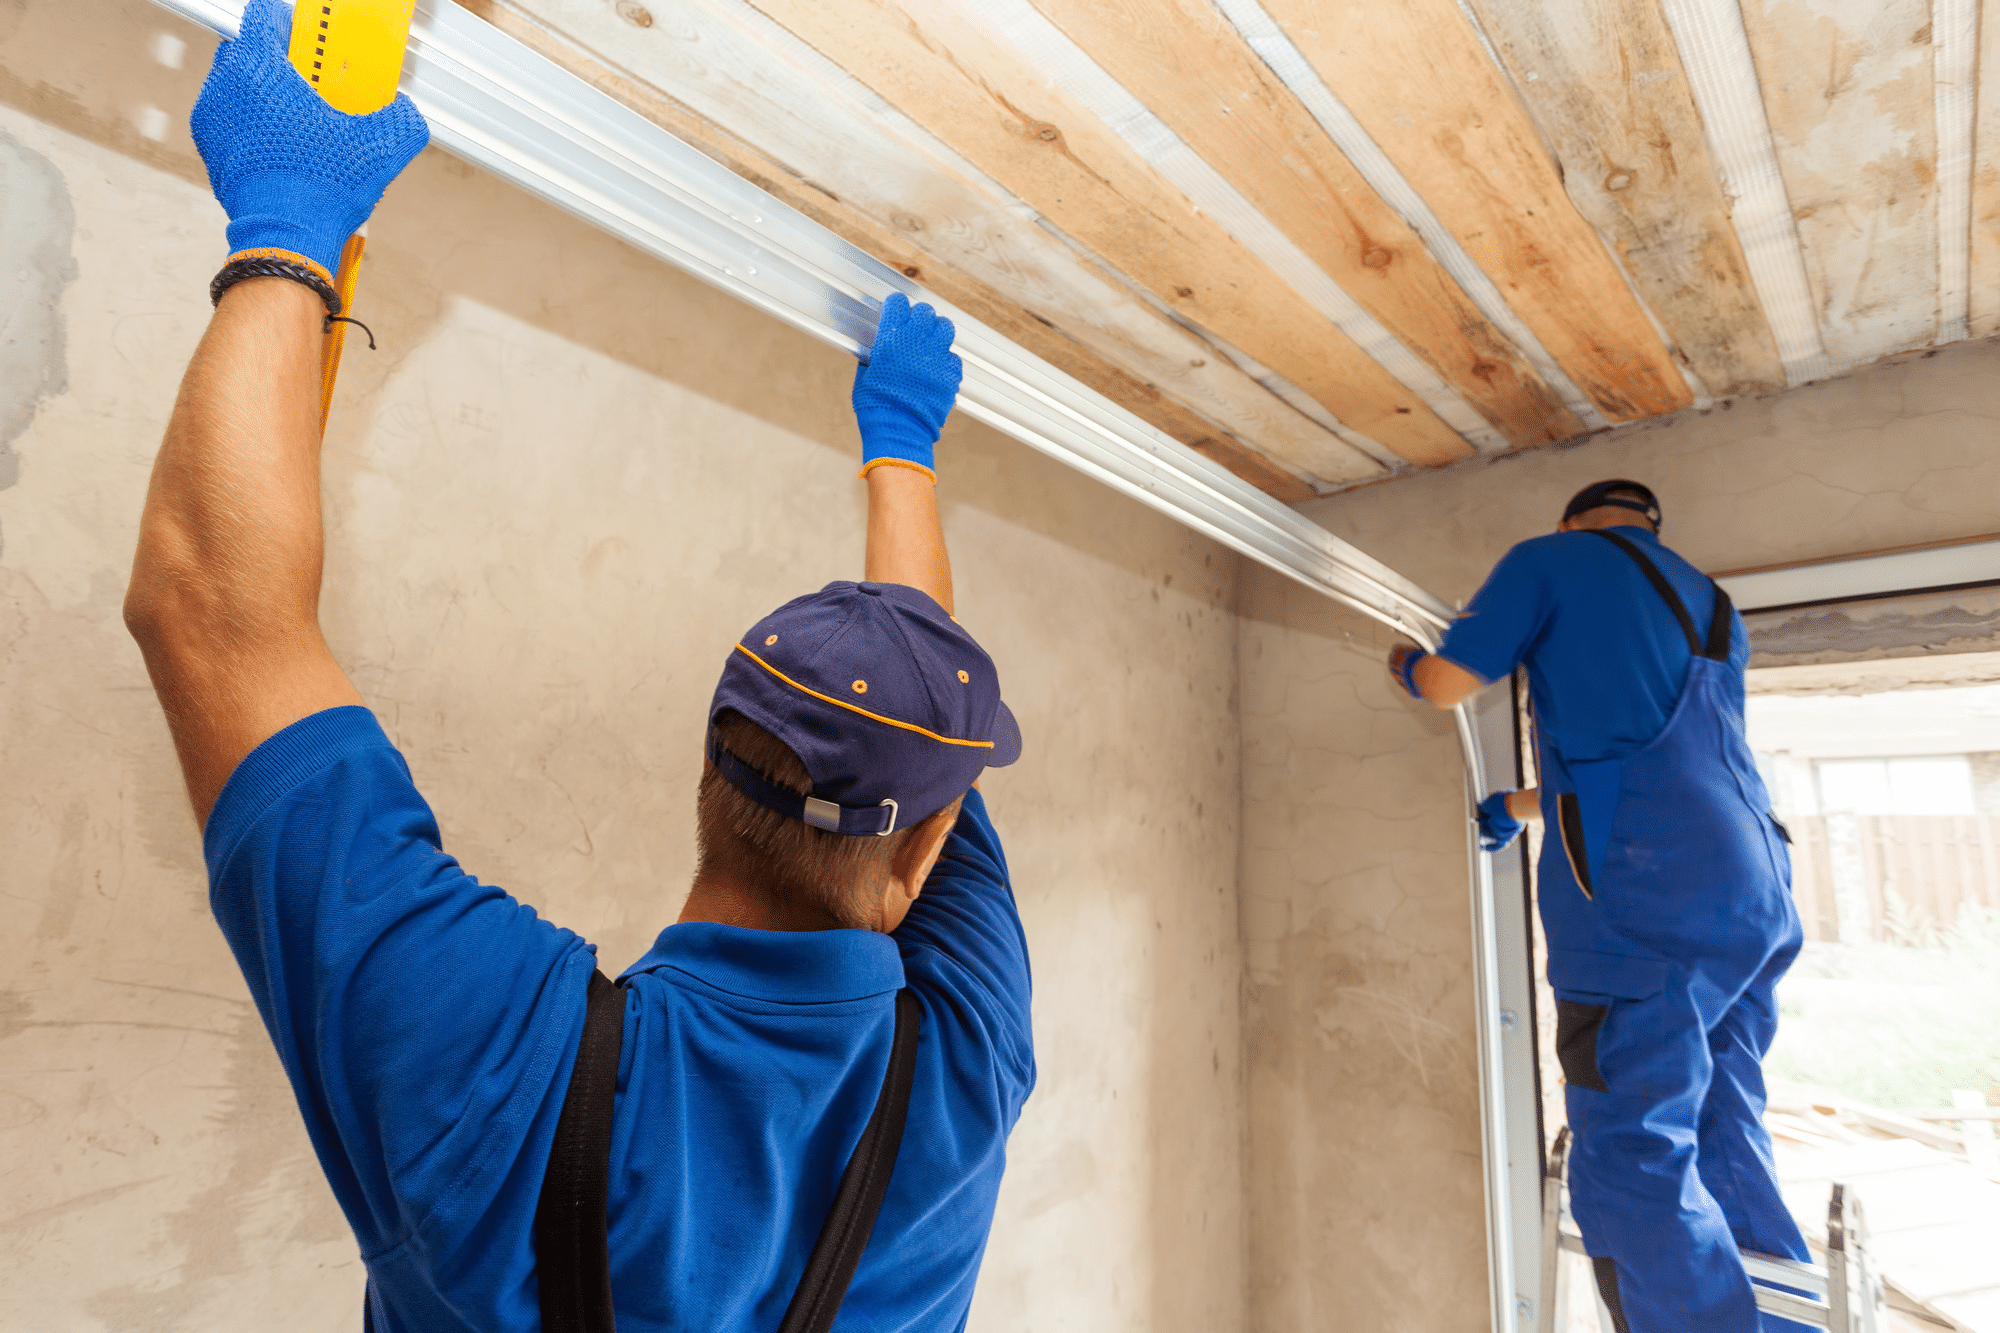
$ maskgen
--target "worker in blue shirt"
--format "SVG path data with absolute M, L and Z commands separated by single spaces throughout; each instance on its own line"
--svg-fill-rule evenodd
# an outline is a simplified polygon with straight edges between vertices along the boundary
M 344 240 L 427 137 L 406 98 L 368 117 L 341 116 L 313 95 L 285 61 L 283 7 L 252 0 L 240 39 L 223 44 L 195 112 L 195 135 L 231 224 L 214 317 L 190 365 L 153 474 L 125 611 L 168 719 L 203 835 L 213 910 L 246 979 L 367 1269 L 366 1326 L 381 1333 L 607 1328 L 743 1333 L 832 1328 L 943 1331 L 964 1327 L 1003 1169 L 1006 1139 L 1035 1080 L 1028 955 L 1001 845 L 974 780 L 1021 749 L 990 658 L 954 619 L 951 574 L 934 494 L 933 447 L 960 383 L 951 323 L 892 296 L 854 388 L 868 498 L 865 582 L 836 582 L 776 609 L 730 646 L 712 699 L 697 807 L 698 868 L 683 910 L 615 986 L 597 974 L 594 947 L 456 863 L 406 765 L 335 660 L 320 630 L 319 367 L 330 271 Z M 596 1153 L 598 1290 L 589 1290 L 589 1198 L 556 1180 L 549 1159 L 569 1133 L 572 1104 L 602 1107 Z M 583 1272 L 583 1315 L 549 1313 L 552 1264 Z M 575 1254 L 549 1249 L 546 1220 L 584 1216 Z M 850 1175 L 874 1190 L 872 1229 L 845 1205 Z
M 1569 502 L 1556 533 L 1521 542 L 1504 557 L 1433 653 L 1402 645 L 1390 657 L 1391 674 L 1412 696 L 1449 709 L 1525 665 L 1530 681 L 1541 776 L 1540 792 L 1494 792 L 1478 810 L 1483 845 L 1498 851 L 1533 817 L 1547 826 L 1536 882 L 1548 949 L 1548 979 L 1558 998 L 1558 1055 L 1565 1075 L 1573 1208 L 1608 1308 L 1633 1333 L 1741 1333 L 1803 1326 L 1759 1314 L 1739 1253 L 1745 1249 L 1804 1261 L 1809 1254 L 1778 1190 L 1764 1112 L 1761 1060 L 1777 1030 L 1775 987 L 1799 951 L 1803 935 L 1790 893 L 1789 851 L 1744 736 L 1744 680 L 1748 635 L 1721 588 L 1659 541 L 1660 505 L 1648 487 L 1621 478 L 1588 486 Z

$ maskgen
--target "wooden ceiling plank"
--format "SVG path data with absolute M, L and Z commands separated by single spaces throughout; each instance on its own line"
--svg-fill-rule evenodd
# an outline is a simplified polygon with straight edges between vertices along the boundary
M 1826 349 L 1835 369 L 1846 369 L 1934 341 L 1937 318 L 1936 135 L 1929 0 L 1741 0 L 1741 8 L 1782 177 L 1794 217 Z
M 2000 10 L 1981 13 L 1977 78 L 1969 295 L 1969 331 L 1972 337 L 1988 337 L 2000 332 Z
M 1263 0 L 1264 7 L 1500 290 L 1547 350 L 1606 417 L 1619 422 L 1678 410 L 1694 400 L 1675 362 L 1601 239 L 1570 202 L 1533 122 L 1454 0 L 1411 0 L 1363 5 L 1346 0 Z
M 1786 387 L 1785 371 L 1730 216 L 1730 206 L 1705 144 L 1703 125 L 1671 33 L 1655 0 L 1472 0 L 1476 13 L 1562 166 L 1564 188 L 1577 209 L 1615 249 L 1644 301 L 1711 395 L 1719 398 Z
M 473 0 L 466 7 L 735 170 L 1153 424 L 1280 498 L 1293 502 L 1312 489 L 1287 468 L 1338 486 L 1383 475 L 1381 464 L 1284 403 L 1211 347 L 1096 271 L 1065 244 L 943 165 L 890 138 L 833 90 L 811 83 L 720 16 L 693 2 L 676 5 L 670 24 L 633 2 L 617 11 L 585 0 L 535 0 L 533 13 L 503 0 Z M 839 195 L 818 182 L 839 179 Z
M 1544 443 L 1581 433 L 1583 426 L 1522 354 L 1482 313 L 1425 247 L 1421 237 L 1371 188 L 1293 92 L 1262 62 L 1209 0 L 1033 0 L 1037 7 L 1226 179 L 1341 287 L 1517 446 Z
M 1348 426 L 1421 466 L 1441 465 L 1470 456 L 1472 448 L 1419 397 L 1365 354 L 1352 340 L 1210 218 L 1200 214 L 1107 126 L 1051 85 L 956 3 L 926 0 L 919 16 L 892 0 L 749 0 L 759 9 L 857 78 L 1104 261 L 1195 324 L 1213 331 L 1298 386 Z

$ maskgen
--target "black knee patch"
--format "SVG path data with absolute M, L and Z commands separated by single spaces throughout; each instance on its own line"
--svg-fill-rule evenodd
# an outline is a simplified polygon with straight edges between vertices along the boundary
M 1622 1310 L 1615 1262 L 1609 1257 L 1593 1256 L 1591 1261 L 1600 1295 L 1611 1316 L 1615 1333 L 1630 1333 L 1630 1327 Z
M 1602 1092 L 1610 1091 L 1597 1062 L 1597 1043 L 1608 1007 L 1559 1000 L 1556 1043 L 1559 1062 L 1566 1080 L 1572 1085 Z

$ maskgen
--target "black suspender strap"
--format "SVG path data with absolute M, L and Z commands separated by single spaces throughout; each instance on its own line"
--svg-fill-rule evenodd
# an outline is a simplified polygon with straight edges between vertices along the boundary
M 1730 650 L 1732 601 L 1724 588 L 1719 584 L 1715 584 L 1715 603 L 1708 634 L 1705 656 L 1718 661 L 1726 661 Z
M 913 993 L 906 988 L 898 992 L 891 1058 L 875 1107 L 840 1181 L 837 1193 L 778 1333 L 829 1333 L 870 1236 L 897 1157 L 913 1087 L 921 1009 Z
M 536 1217 L 537 1266 L 544 1333 L 614 1333 L 606 1212 L 612 1115 L 623 1025 L 624 991 L 595 971 L 590 982 L 584 1031 L 545 1174 Z M 842 1176 L 837 1193 L 780 1328 L 780 1333 L 829 1333 L 869 1239 L 898 1154 L 914 1080 L 921 1009 L 911 990 L 898 991 L 891 1056 L 877 1103 Z
M 611 1333 L 614 1328 L 607 1236 L 608 1172 L 615 1092 L 624 1021 L 625 990 L 594 969 L 588 984 L 585 1024 L 538 1201 L 535 1228 L 543 1333 Z
M 1679 622 L 1692 653 L 1719 661 L 1726 660 L 1729 653 L 1732 605 L 1726 592 L 1711 580 L 1715 593 L 1715 605 L 1705 644 L 1697 633 L 1693 619 L 1684 602 L 1661 571 L 1639 547 L 1628 539 L 1606 529 L 1584 529 L 1594 535 L 1607 539 L 1624 551 L 1639 567 L 1653 587 L 1662 597 Z

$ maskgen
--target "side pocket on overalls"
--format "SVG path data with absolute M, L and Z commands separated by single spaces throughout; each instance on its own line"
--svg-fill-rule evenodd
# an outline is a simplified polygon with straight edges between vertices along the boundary
M 1586 898 L 1594 898 L 1594 890 L 1585 840 L 1579 799 L 1575 793 L 1558 793 L 1556 797 L 1558 832 L 1574 878 Z
M 1575 879 L 1587 899 L 1597 896 L 1617 811 L 1621 802 L 1623 761 L 1614 759 L 1567 764 L 1567 771 L 1574 790 L 1557 794 L 1556 805 L 1558 831 Z
M 1559 1000 L 1556 1042 L 1558 1059 L 1565 1078 L 1569 1084 L 1602 1092 L 1610 1091 L 1597 1063 L 1597 1043 L 1609 1006 Z

